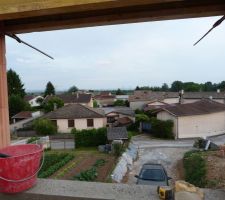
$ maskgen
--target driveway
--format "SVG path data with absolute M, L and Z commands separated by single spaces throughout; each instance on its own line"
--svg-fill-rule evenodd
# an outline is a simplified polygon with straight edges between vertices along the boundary
M 192 149 L 193 147 L 194 139 L 171 140 L 164 140 L 152 139 L 147 135 L 142 134 L 144 135 L 139 135 L 132 138 L 132 143 L 138 146 L 139 151 L 138 152 L 138 157 L 137 161 L 134 162 L 133 169 L 128 173 L 127 182 L 129 184 L 134 184 L 136 183 L 136 179 L 134 176 L 135 174 L 139 174 L 141 168 L 143 164 L 148 162 L 159 163 L 163 165 L 167 171 L 168 175 L 169 176 L 173 178 L 172 182 L 173 182 L 179 179 L 180 173 L 178 167 L 178 163 L 183 157 L 184 153 Z M 217 144 L 220 145 L 225 143 L 225 135 L 221 135 L 223 136 L 211 137 L 210 139 Z

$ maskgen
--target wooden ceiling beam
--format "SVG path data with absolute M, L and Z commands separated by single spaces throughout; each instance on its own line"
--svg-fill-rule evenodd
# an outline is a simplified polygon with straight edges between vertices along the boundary
M 112 7 L 112 2 L 122 2 L 118 1 L 102 0 L 106 3 L 111 3 L 109 7 L 103 9 L 103 7 L 94 9 L 85 10 L 83 6 L 81 11 L 76 11 L 70 12 L 28 17 L 16 19 L 12 19 L 4 20 L 4 23 L 6 32 L 15 33 L 22 33 L 38 31 L 45 31 L 63 29 L 85 27 L 104 25 L 141 22 L 150 21 L 163 20 L 178 19 L 199 17 L 216 16 L 225 14 L 225 0 L 190 0 L 186 1 L 182 0 L 164 0 L 166 1 L 160 0 L 151 1 L 149 0 L 139 0 L 139 5 L 137 4 L 138 0 L 130 0 L 130 4 L 126 4 L 129 2 L 127 0 L 123 0 L 123 4 L 116 4 L 121 7 L 115 7 L 114 3 Z

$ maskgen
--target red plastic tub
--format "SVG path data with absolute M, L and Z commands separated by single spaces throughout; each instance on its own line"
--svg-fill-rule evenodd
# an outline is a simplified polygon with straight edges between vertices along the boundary
M 43 149 L 42 146 L 34 144 L 29 144 L 25 145 L 19 145 L 11 146 L 1 149 L 0 148 L 0 153 L 10 155 L 10 157 L 4 158 L 0 158 L 0 192 L 5 193 L 18 193 L 28 189 L 35 185 L 37 180 L 37 174 L 41 167 L 40 164 L 41 158 L 43 153 Z

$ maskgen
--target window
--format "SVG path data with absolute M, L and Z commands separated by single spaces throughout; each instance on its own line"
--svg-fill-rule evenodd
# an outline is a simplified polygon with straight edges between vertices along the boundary
M 74 126 L 74 120 L 68 120 L 68 126 L 69 128 L 73 128 Z
M 94 126 L 94 122 L 93 119 L 87 119 L 87 127 L 93 127 Z

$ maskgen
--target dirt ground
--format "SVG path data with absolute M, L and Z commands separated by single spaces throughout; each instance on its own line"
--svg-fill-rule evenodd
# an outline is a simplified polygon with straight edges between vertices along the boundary
M 216 152 L 214 152 L 210 154 L 206 157 L 207 167 L 207 176 L 206 176 L 208 184 L 208 187 L 213 188 L 221 189 L 225 189 L 225 171 L 224 173 L 225 167 L 225 158 L 219 157 Z
M 110 177 L 110 175 L 116 163 L 116 160 L 114 156 L 107 154 L 101 153 L 97 151 L 86 151 L 76 152 L 75 150 L 75 158 L 64 166 L 64 167 L 59 170 L 49 178 L 55 179 L 68 180 L 73 180 L 73 177 L 77 175 L 82 171 L 89 169 L 94 165 L 96 161 L 100 159 L 104 159 L 106 162 L 105 164 L 97 169 L 98 175 L 97 179 L 94 181 L 105 182 L 109 181 Z M 64 173 L 61 172 L 65 171 L 64 172 Z

